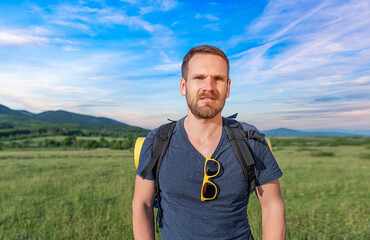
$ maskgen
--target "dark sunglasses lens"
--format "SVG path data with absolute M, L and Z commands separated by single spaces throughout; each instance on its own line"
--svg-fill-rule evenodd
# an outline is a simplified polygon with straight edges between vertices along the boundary
M 206 167 L 206 173 L 208 176 L 212 176 L 216 174 L 217 174 L 217 173 L 219 169 L 219 163 L 215 161 L 209 160 L 208 162 L 207 160 Z
M 216 191 L 215 186 L 213 186 L 213 185 L 206 182 L 204 185 L 203 190 L 203 197 L 206 198 L 211 198 L 215 197 Z

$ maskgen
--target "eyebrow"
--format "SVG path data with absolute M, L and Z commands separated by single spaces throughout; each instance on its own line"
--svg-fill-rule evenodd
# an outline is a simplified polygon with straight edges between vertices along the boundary
M 207 76 L 204 74 L 196 74 L 191 78 L 204 78 Z
M 212 75 L 212 78 L 217 79 L 222 79 L 226 78 L 226 76 L 218 74 L 214 75 Z M 204 78 L 208 75 L 205 74 L 196 74 L 191 78 Z

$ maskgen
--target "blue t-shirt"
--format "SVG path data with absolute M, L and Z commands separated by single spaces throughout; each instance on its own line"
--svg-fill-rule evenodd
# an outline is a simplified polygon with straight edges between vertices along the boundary
M 161 236 L 163 240 L 184 239 L 231 239 L 248 240 L 253 239 L 247 217 L 248 191 L 248 183 L 245 177 L 241 166 L 235 155 L 224 128 L 219 144 L 211 157 L 220 162 L 221 168 L 220 174 L 209 181 L 215 183 L 218 189 L 217 197 L 210 201 L 201 201 L 201 191 L 204 174 L 204 167 L 205 159 L 194 147 L 190 142 L 185 132 L 182 118 L 176 125 L 168 148 L 160 168 L 159 177 L 159 182 L 161 190 L 161 204 L 163 211 L 163 226 L 161 230 Z M 251 151 L 255 161 L 256 186 L 259 186 L 272 181 L 282 176 L 282 173 L 266 142 L 262 143 L 254 140 L 249 140 Z M 140 160 L 137 172 L 138 176 L 151 159 L 153 137 L 158 129 L 154 129 L 147 136 L 143 144 L 140 156 Z M 243 130 L 257 129 L 251 125 L 242 122 Z M 155 180 L 155 170 L 145 179 Z

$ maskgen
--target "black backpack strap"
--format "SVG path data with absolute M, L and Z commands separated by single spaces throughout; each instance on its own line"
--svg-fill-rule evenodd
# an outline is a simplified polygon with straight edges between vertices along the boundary
M 153 139 L 152 154 L 151 160 L 150 161 L 141 172 L 140 175 L 145 179 L 152 171 L 161 157 L 163 158 L 164 155 L 168 147 L 170 139 L 171 139 L 173 130 L 175 126 L 176 122 L 177 121 L 172 121 L 172 122 L 162 125 L 159 127 Z
M 176 124 L 176 120 L 171 122 L 163 125 L 159 127 L 153 139 L 152 156 L 150 161 L 141 172 L 141 176 L 145 179 L 154 168 L 156 169 L 155 188 L 155 192 L 154 199 L 157 203 L 158 208 L 156 229 L 159 233 L 158 227 L 162 227 L 162 210 L 160 202 L 161 200 L 160 194 L 159 177 L 159 169 L 170 142 L 172 136 L 173 130 Z
M 252 130 L 249 130 L 248 133 L 248 137 L 249 139 L 253 139 L 259 141 L 259 142 L 263 142 L 265 138 L 265 135 L 261 133 L 256 132 L 253 128 Z
M 238 121 L 230 119 L 223 118 L 223 122 L 230 142 L 237 158 L 243 170 L 245 176 L 249 184 L 248 194 L 252 193 L 254 190 L 256 185 L 255 180 L 256 180 L 254 168 L 255 163 L 252 155 L 250 149 L 248 142 L 248 137 L 242 126 Z

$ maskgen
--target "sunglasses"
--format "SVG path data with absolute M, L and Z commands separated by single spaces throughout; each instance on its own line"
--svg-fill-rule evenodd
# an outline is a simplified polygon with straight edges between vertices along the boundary
M 207 157 L 204 166 L 204 176 L 201 193 L 201 201 L 212 200 L 216 197 L 217 193 L 217 188 L 215 184 L 209 181 L 209 179 L 214 177 L 218 175 L 220 171 L 220 163 L 216 160 L 209 157 Z

